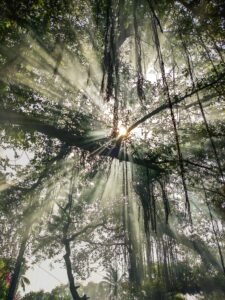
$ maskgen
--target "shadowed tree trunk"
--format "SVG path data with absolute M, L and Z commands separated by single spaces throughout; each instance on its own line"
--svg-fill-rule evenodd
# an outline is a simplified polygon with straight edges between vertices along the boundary
M 29 237 L 29 229 L 27 228 L 22 239 L 18 256 L 17 257 L 14 272 L 13 272 L 10 284 L 8 293 L 7 300 L 12 300 L 14 299 L 18 283 L 22 265 L 23 261 L 24 254 L 26 249 L 26 247 Z
M 73 298 L 73 300 L 86 300 L 89 298 L 85 295 L 84 294 L 81 298 L 76 290 L 80 287 L 79 286 L 75 286 L 75 280 L 73 274 L 71 261 L 70 257 L 71 253 L 71 249 L 70 244 L 72 241 L 76 240 L 77 237 L 85 233 L 90 229 L 93 230 L 97 228 L 99 226 L 103 225 L 104 223 L 93 224 L 89 224 L 85 226 L 80 230 L 74 233 L 68 237 L 68 234 L 69 228 L 72 222 L 71 215 L 70 216 L 72 205 L 72 197 L 73 196 L 69 195 L 68 200 L 68 202 L 64 208 L 62 208 L 63 212 L 67 214 L 67 223 L 66 221 L 63 227 L 63 236 L 61 240 L 61 242 L 64 247 L 66 253 L 63 257 L 65 262 L 66 268 L 69 284 L 70 291 Z
M 70 242 L 67 240 L 65 240 L 63 244 L 64 244 L 65 249 L 66 253 L 64 256 L 64 258 L 66 266 L 67 274 L 69 282 L 69 286 L 71 294 L 74 300 L 84 300 L 88 299 L 86 295 L 85 295 L 82 297 L 81 298 L 77 292 L 77 288 L 79 288 L 75 286 L 73 273 L 72 272 L 72 267 L 70 257 L 71 252 L 70 247 Z

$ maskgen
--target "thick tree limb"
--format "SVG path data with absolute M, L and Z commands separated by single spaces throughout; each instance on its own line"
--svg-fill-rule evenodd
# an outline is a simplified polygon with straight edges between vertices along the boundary
M 27 243 L 29 239 L 30 228 L 28 226 L 25 230 L 24 234 L 21 241 L 18 255 L 16 259 L 16 261 L 10 284 L 7 297 L 7 298 L 5 299 L 10 300 L 14 299 L 16 291 L 18 284 L 20 274 L 23 262 L 24 254 L 26 249 Z
M 180 97 L 176 96 L 173 97 L 172 105 L 174 105 L 180 103 L 186 99 L 186 98 L 190 97 L 198 92 L 199 92 L 207 88 L 209 88 L 221 81 L 223 82 L 225 78 L 225 72 L 223 72 L 214 80 L 199 87 L 193 89 L 188 93 Z M 165 103 L 155 109 L 138 120 L 132 125 L 127 129 L 128 134 L 130 132 L 139 125 L 143 123 L 155 115 L 169 108 L 169 103 Z
M 17 112 L 6 109 L 0 109 L 0 123 L 4 124 L 17 125 L 21 127 L 26 131 L 36 131 L 44 134 L 51 138 L 57 138 L 68 146 L 75 146 L 83 150 L 99 155 L 118 159 L 121 161 L 133 162 L 133 163 L 147 167 L 157 171 L 160 169 L 154 162 L 154 160 L 148 159 L 135 158 L 120 148 L 121 140 L 111 139 L 108 137 L 102 138 L 96 141 L 91 140 L 90 137 L 78 133 L 78 130 L 75 132 L 66 128 L 58 128 L 53 125 L 48 124 L 45 119 L 40 120 L 35 117 L 27 115 L 21 112 Z M 225 73 L 221 73 L 216 79 L 211 81 L 192 90 L 179 97 L 177 96 L 173 97 L 172 105 L 180 103 L 198 92 L 211 87 L 220 82 L 224 81 Z M 157 114 L 169 108 L 169 104 L 165 103 L 135 122 L 135 123 L 128 128 L 128 134 L 136 127 Z
M 147 167 L 157 171 L 161 169 L 156 165 L 155 165 L 153 160 L 149 159 L 134 158 L 129 154 L 121 149 L 120 147 L 122 140 L 120 139 L 112 139 L 108 137 L 102 138 L 96 141 L 92 141 L 89 136 L 74 134 L 74 132 L 63 128 L 58 128 L 52 125 L 46 124 L 46 120 L 38 120 L 38 119 L 20 112 L 10 111 L 11 110 L 2 109 L 0 112 L 0 123 L 4 124 L 17 125 L 26 131 L 36 131 L 42 133 L 46 135 L 50 138 L 56 138 L 63 142 L 67 147 L 74 146 L 86 151 L 94 154 L 92 155 L 97 155 L 119 159 L 121 161 L 133 162 L 133 163 Z
M 77 290 L 79 287 L 80 286 L 75 286 L 74 278 L 72 270 L 72 266 L 70 257 L 71 253 L 70 245 L 69 241 L 64 241 L 64 245 L 66 253 L 65 252 L 64 258 L 66 266 L 67 273 L 69 284 L 70 291 L 73 298 L 73 300 L 76 300 L 87 299 L 85 294 L 83 297 L 80 297 L 77 291 Z

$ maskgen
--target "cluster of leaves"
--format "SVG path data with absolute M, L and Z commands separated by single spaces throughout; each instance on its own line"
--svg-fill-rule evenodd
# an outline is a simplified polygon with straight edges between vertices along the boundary
M 165 282 L 156 277 L 154 278 L 146 279 L 142 284 L 140 288 L 125 281 L 122 283 L 120 288 L 129 295 L 130 299 L 170 299 L 172 300 L 185 299 L 185 294 L 194 295 L 204 295 L 207 299 L 214 295 L 214 291 L 217 291 L 217 297 L 220 297 L 224 291 L 223 280 L 223 275 L 216 273 L 209 269 L 210 276 L 206 278 L 204 274 L 205 267 L 201 265 L 193 268 L 185 263 L 178 263 L 175 269 L 176 271 L 174 275 L 175 276 L 173 284 L 168 287 L 165 286 Z M 162 272 L 164 266 L 155 266 L 156 269 L 160 268 Z M 123 297 L 120 299 L 128 299 Z
M 6 258 L 1 258 L 0 261 L 0 299 L 5 299 L 7 294 L 8 289 L 10 281 L 10 274 L 12 270 L 12 266 L 10 260 Z
M 186 193 L 198 188 L 191 200 L 203 202 L 201 176 L 206 180 L 206 187 L 212 194 L 208 193 L 215 208 L 224 208 L 224 193 L 220 185 L 220 172 L 224 170 L 224 127 L 222 106 L 224 98 L 224 82 L 223 47 L 220 42 L 224 36 L 223 4 L 219 1 L 161 1 L 152 5 L 152 1 L 142 1 L 138 7 L 136 1 L 82 1 L 24 1 L 2 1 L 0 5 L 0 37 L 2 44 L 0 48 L 0 63 L 4 74 L 0 83 L 1 121 L 3 151 L 13 147 L 16 160 L 20 151 L 30 151 L 32 157 L 24 168 L 10 167 L 10 161 L 6 156 L 1 163 L 3 179 L 8 179 L 15 170 L 18 185 L 5 190 L 1 195 L 1 219 L 10 222 L 10 216 L 15 219 L 17 237 L 13 242 L 18 250 L 23 243 L 31 243 L 30 252 L 36 254 L 39 249 L 43 256 L 53 258 L 65 248 L 73 268 L 84 279 L 89 271 L 86 267 L 91 259 L 96 262 L 103 253 L 106 261 L 121 256 L 121 247 L 104 247 L 104 244 L 123 243 L 125 234 L 127 244 L 123 253 L 129 253 L 132 272 L 139 270 L 137 276 L 143 283 L 146 298 L 160 298 L 167 292 L 160 276 L 145 282 L 143 267 L 138 267 L 139 260 L 143 264 L 143 257 L 148 256 L 148 245 L 141 254 L 141 247 L 136 245 L 135 237 L 146 242 L 143 234 L 153 233 L 156 245 L 164 242 L 162 236 L 166 235 L 197 252 L 205 260 L 206 253 L 217 266 L 204 241 L 205 224 L 200 225 L 195 208 L 191 208 L 196 221 L 194 225 L 195 234 L 185 236 L 183 232 L 189 226 L 185 216 L 184 202 L 180 201 L 183 187 Z M 111 121 L 119 117 L 130 129 L 130 137 L 111 140 L 104 129 L 112 127 Z M 107 211 L 110 226 L 110 230 L 97 228 L 104 217 L 104 201 L 109 203 L 116 188 L 114 198 L 124 204 L 115 212 Z M 187 276 L 188 282 L 179 282 L 171 292 L 199 292 L 195 277 L 188 269 Z M 100 94 L 102 74 L 108 78 L 108 89 L 113 87 L 107 103 L 103 103 Z M 112 162 L 104 156 L 123 160 L 113 179 L 108 175 L 113 175 Z M 143 72 L 150 64 L 156 79 L 151 82 Z M 131 133 L 139 124 L 142 128 L 139 136 Z M 170 255 L 156 246 L 158 253 L 166 258 Z M 111 279 L 118 281 L 118 274 L 112 270 Z M 130 171 L 128 161 L 138 165 Z M 114 281 L 112 290 L 115 297 L 117 285 Z M 96 129 L 104 133 L 100 137 L 94 133 Z M 105 105 L 112 115 L 100 109 Z M 51 297 L 43 293 L 32 297 Z M 174 225 L 178 228 L 176 233 L 170 228 Z M 216 189 L 220 197 L 213 197 Z M 89 65 L 94 61 L 96 70 Z M 10 233 L 12 227 L 8 226 L 6 231 Z M 92 32 L 96 24 L 95 37 Z M 180 275 L 179 265 L 175 268 Z M 27 235 L 22 234 L 24 227 Z M 140 290 L 135 292 L 141 297 Z M 182 154 L 177 156 L 179 148 Z M 171 108 L 167 101 L 172 101 Z M 173 220 L 175 214 L 178 221 Z
M 22 297 L 22 300 L 40 300 L 38 299 L 47 300 L 55 300 L 59 299 L 59 297 L 63 300 L 70 300 L 72 299 L 70 294 L 69 291 L 68 286 L 64 285 L 60 285 L 55 288 L 50 292 L 38 291 L 40 292 L 31 292 Z

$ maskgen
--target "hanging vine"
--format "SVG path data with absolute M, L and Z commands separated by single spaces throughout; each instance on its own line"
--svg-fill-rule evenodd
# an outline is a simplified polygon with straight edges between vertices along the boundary
M 222 168 L 218 154 L 215 143 L 214 142 L 206 117 L 202 103 L 200 99 L 200 96 L 198 92 L 195 93 L 197 100 L 201 113 L 208 135 L 209 138 L 211 143 L 215 158 L 221 178 L 222 181 L 224 177 L 223 175 L 223 171 Z M 195 90 L 196 86 L 194 76 L 194 71 L 192 65 L 192 61 L 187 47 L 185 42 L 181 35 L 180 36 L 181 40 L 186 57 L 188 68 L 190 78 L 192 83 L 192 86 Z M 216 73 L 218 77 L 218 73 L 216 71 Z
M 159 39 L 157 25 L 158 23 L 153 13 L 152 14 L 152 9 L 150 6 L 151 14 L 151 20 L 154 39 L 154 42 L 156 47 L 161 73 L 164 89 L 167 99 L 170 111 L 171 118 L 173 126 L 174 131 L 177 150 L 181 176 L 185 197 L 186 202 L 185 202 L 189 217 L 189 218 L 191 222 L 191 216 L 190 203 L 188 195 L 186 180 L 184 162 L 183 163 L 183 158 L 180 146 L 179 136 L 178 134 L 176 121 L 173 109 L 173 106 L 167 81 L 165 71 L 164 62 L 162 53 Z

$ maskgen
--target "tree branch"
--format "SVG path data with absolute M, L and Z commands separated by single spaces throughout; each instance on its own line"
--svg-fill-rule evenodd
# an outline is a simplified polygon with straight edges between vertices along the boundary
M 37 131 L 46 135 L 50 138 L 57 138 L 68 146 L 74 146 L 94 154 L 118 159 L 121 161 L 125 161 L 150 168 L 156 171 L 160 171 L 162 169 L 155 163 L 154 159 L 147 159 L 135 158 L 130 154 L 120 148 L 121 140 L 115 139 L 110 139 L 109 137 L 105 137 L 93 142 L 86 134 L 80 135 L 76 132 L 67 130 L 66 128 L 58 128 L 53 125 L 46 124 L 46 120 L 39 120 L 32 116 L 27 115 L 21 112 L 17 112 L 5 109 L 0 109 L 0 123 L 4 124 L 17 125 L 21 127 L 26 131 Z M 188 93 L 188 92 L 183 96 L 173 96 L 172 106 L 173 105 L 180 103 L 198 92 L 211 87 L 219 82 L 224 81 L 225 73 L 224 71 L 215 79 L 205 84 L 193 89 Z M 169 104 L 165 103 L 135 122 L 134 124 L 129 127 L 127 131 L 128 133 L 141 124 L 155 115 L 169 108 Z
M 188 93 L 187 93 L 183 96 L 180 97 L 176 96 L 173 97 L 172 105 L 178 104 L 179 103 L 183 101 L 187 98 L 190 97 L 198 92 L 199 92 L 207 88 L 211 87 L 221 81 L 224 81 L 225 73 L 225 72 L 222 72 L 216 79 L 199 87 L 193 89 Z M 147 120 L 149 119 L 160 112 L 161 112 L 169 108 L 169 103 L 165 103 L 155 109 L 154 110 L 135 122 L 134 124 L 130 126 L 127 130 L 128 134 L 130 132 L 139 125 L 143 123 Z
M 129 154 L 121 149 L 120 144 L 121 146 L 122 139 L 112 139 L 108 137 L 102 138 L 96 141 L 90 140 L 88 136 L 75 135 L 71 130 L 71 132 L 63 128 L 58 128 L 52 125 L 46 124 L 45 120 L 41 121 L 33 117 L 20 112 L 17 112 L 4 109 L 0 109 L 0 123 L 5 124 L 16 125 L 20 126 L 23 130 L 28 131 L 37 131 L 46 135 L 50 138 L 58 138 L 61 142 L 65 143 L 67 147 L 74 146 L 86 151 L 88 151 L 94 155 L 104 156 L 118 159 L 121 161 L 125 161 L 130 162 L 150 168 L 156 171 L 159 171 L 159 167 L 155 165 L 153 160 L 149 159 L 134 158 Z
M 79 231 L 75 233 L 69 238 L 65 239 L 69 242 L 73 241 L 74 240 L 79 236 L 85 233 L 87 233 L 85 232 L 89 229 L 95 230 L 97 227 L 102 226 L 106 223 L 104 222 L 96 224 L 95 225 L 91 224 L 89 224 Z
M 211 167 L 205 166 L 195 162 L 185 159 L 183 159 L 183 161 L 184 163 L 192 165 L 197 167 L 200 168 L 208 170 L 214 173 L 215 173 L 213 168 Z M 173 163 L 178 163 L 178 160 L 162 160 L 164 161 L 160 161 L 156 162 L 156 164 L 160 164 Z
M 86 242 L 92 245 L 97 245 L 109 247 L 116 246 L 125 246 L 126 244 L 125 242 L 121 242 L 109 243 L 98 242 L 94 242 L 88 239 L 87 241 L 86 239 Z

